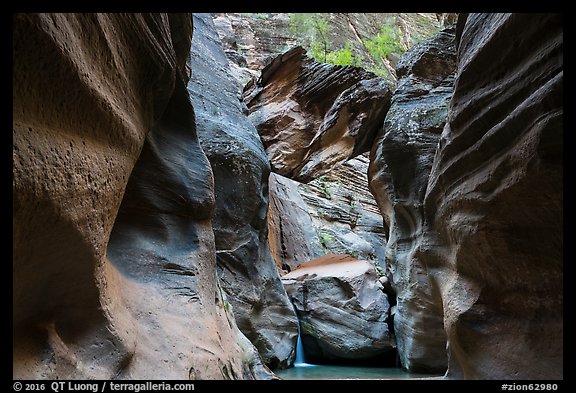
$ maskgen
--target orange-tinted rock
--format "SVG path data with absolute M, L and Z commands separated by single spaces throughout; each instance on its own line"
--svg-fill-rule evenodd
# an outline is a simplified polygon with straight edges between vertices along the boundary
M 260 78 L 245 87 L 244 98 L 249 110 L 249 117 L 259 132 L 274 172 L 301 182 L 308 182 L 345 161 L 370 150 L 374 138 L 382 123 L 390 102 L 391 92 L 383 79 L 360 68 L 319 63 L 307 57 L 303 48 L 297 47 L 277 57 L 263 69 Z
M 82 14 L 22 14 L 13 16 L 13 94 L 13 237 L 13 378 L 71 379 L 76 378 L 180 379 L 263 378 L 268 375 L 252 346 L 238 330 L 216 283 L 214 242 L 210 220 L 214 202 L 212 172 L 196 138 L 194 114 L 186 92 L 185 63 L 189 53 L 192 28 L 189 14 L 170 15 Z
M 295 269 L 300 264 L 318 257 L 324 254 L 320 240 L 307 206 L 298 190 L 299 183 L 271 172 L 269 180 L 269 187 L 270 203 L 268 213 L 269 239 L 270 249 L 279 271 L 285 273 Z

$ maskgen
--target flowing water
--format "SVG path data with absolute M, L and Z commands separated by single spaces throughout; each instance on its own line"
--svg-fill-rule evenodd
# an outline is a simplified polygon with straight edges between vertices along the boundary
M 422 378 L 439 377 L 439 375 L 423 374 L 408 373 L 399 368 L 386 367 L 363 367 L 330 365 L 319 365 L 306 363 L 305 355 L 300 333 L 300 323 L 298 323 L 298 334 L 296 356 L 294 367 L 284 370 L 278 370 L 274 373 L 279 377 L 286 380 L 318 380 L 347 379 L 351 380 L 358 379 L 407 379 Z
M 298 323 L 298 337 L 297 341 L 296 358 L 294 363 L 294 367 L 301 367 L 307 365 L 307 363 L 305 363 L 303 346 L 300 333 L 300 327 Z
M 304 363 L 297 366 L 284 370 L 276 370 L 275 374 L 282 379 L 289 380 L 320 380 L 343 379 L 352 380 L 359 379 L 394 379 L 437 378 L 442 376 L 429 374 L 411 373 L 406 372 L 399 368 L 367 367 L 338 366 L 334 365 L 317 365 Z

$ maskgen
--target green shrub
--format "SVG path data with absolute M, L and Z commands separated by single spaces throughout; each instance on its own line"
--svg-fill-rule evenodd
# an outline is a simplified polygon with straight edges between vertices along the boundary
M 403 54 L 407 49 L 401 44 L 401 32 L 398 26 L 394 25 L 383 25 L 380 32 L 373 38 L 364 42 L 364 43 L 370 54 L 376 61 L 382 63 L 384 58 L 391 53 Z
M 327 62 L 327 58 L 328 50 L 330 43 L 328 34 L 330 29 L 326 14 L 318 13 L 294 13 L 290 15 L 290 25 L 292 33 L 296 36 L 301 45 L 305 47 L 310 55 L 317 61 Z
M 381 277 L 385 275 L 385 272 L 380 265 L 376 262 L 371 262 L 371 263 L 374 267 L 379 277 Z
M 363 56 L 359 55 L 353 51 L 350 43 L 347 43 L 344 49 L 342 49 L 335 51 L 329 52 L 326 57 L 326 62 L 337 65 L 346 66 L 359 66 L 362 64 Z
M 330 200 L 332 199 L 332 195 L 329 188 L 328 183 L 325 177 L 326 176 L 321 176 L 318 180 L 318 187 L 321 192 L 326 198 Z
M 330 243 L 333 239 L 333 236 L 325 232 L 320 232 L 320 243 L 321 243 L 323 247 L 327 247 L 329 242 Z
M 263 20 L 268 18 L 268 14 L 266 13 L 240 13 L 240 15 L 244 17 Z

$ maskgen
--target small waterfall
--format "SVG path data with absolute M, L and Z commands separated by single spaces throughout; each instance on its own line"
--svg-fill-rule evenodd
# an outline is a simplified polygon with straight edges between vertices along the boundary
M 298 322 L 298 336 L 297 340 L 296 357 L 294 364 L 295 368 L 296 367 L 302 366 L 306 364 L 304 354 L 303 346 L 300 331 L 300 322 Z
M 301 336 L 301 328 L 300 319 L 297 311 L 295 306 L 294 310 L 298 319 L 298 334 L 296 352 L 296 357 L 294 363 L 294 367 L 308 367 L 315 366 L 315 365 L 307 363 L 306 362 L 304 350 L 302 341 Z

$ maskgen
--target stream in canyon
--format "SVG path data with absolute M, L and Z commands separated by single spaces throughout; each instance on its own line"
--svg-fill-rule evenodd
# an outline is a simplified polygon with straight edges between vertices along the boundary
M 300 325 L 299 323 L 296 357 L 293 367 L 288 369 L 274 371 L 280 378 L 286 380 L 372 380 L 405 379 L 440 378 L 443 375 L 415 373 L 409 373 L 398 367 L 376 367 L 362 366 L 340 365 L 328 365 L 307 363 L 300 333 Z
M 361 380 L 366 380 L 407 379 L 434 378 L 442 377 L 440 375 L 413 373 L 408 373 L 400 368 L 390 367 L 365 367 L 332 365 L 317 365 L 303 363 L 289 369 L 274 371 L 280 378 L 286 380 L 328 380 L 332 379 Z
M 408 13 L 389 13 L 27 13 L 13 14 L 13 204 L 12 380 L 274 380 L 337 380 L 387 380 L 484 380 L 563 380 L 563 14 L 544 13 Z M 532 387 L 498 383 L 492 390 Z

